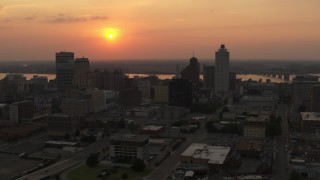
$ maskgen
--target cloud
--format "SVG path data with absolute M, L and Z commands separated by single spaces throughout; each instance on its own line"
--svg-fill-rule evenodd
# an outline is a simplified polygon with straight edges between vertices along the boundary
M 47 19 L 46 22 L 51 23 L 78 23 L 90 21 L 101 21 L 109 19 L 107 18 L 109 17 L 103 16 L 90 16 L 92 15 L 86 16 L 80 16 L 78 17 L 65 15 L 63 14 L 59 14 L 58 16 L 50 19 Z

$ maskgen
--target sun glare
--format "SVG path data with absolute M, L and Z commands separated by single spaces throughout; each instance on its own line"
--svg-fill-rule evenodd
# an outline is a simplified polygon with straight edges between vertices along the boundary
M 107 28 L 103 30 L 104 35 L 107 40 L 114 40 L 118 37 L 119 33 L 119 30 L 111 28 Z

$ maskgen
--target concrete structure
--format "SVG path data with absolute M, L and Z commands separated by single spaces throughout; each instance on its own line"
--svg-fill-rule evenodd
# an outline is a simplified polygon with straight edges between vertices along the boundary
M 206 88 L 210 89 L 214 89 L 215 85 L 215 66 L 210 66 L 204 65 L 203 68 L 203 87 Z
M 301 117 L 301 127 L 303 131 L 308 132 L 312 132 L 314 133 L 316 129 L 320 129 L 320 113 L 318 112 L 302 112 L 300 113 Z
M 264 147 L 264 140 L 254 139 L 248 139 L 242 138 L 244 139 L 239 139 L 239 140 L 235 145 L 234 150 L 235 150 L 241 154 L 243 156 L 247 157 L 251 157 L 258 158 L 259 157 L 261 152 L 263 151 Z
M 169 105 L 172 106 L 176 106 L 191 107 L 193 103 L 193 98 L 192 83 L 187 79 L 172 79 L 169 83 Z
M 120 102 L 121 106 L 125 107 L 128 106 L 139 106 L 142 101 L 141 96 L 141 92 L 136 88 L 128 88 L 120 90 L 119 95 Z
M 266 120 L 264 118 L 258 117 L 251 117 L 247 118 L 243 128 L 244 132 L 244 136 L 246 137 L 255 138 L 260 138 L 264 139 L 265 137 L 266 124 Z
M 226 46 L 222 44 L 220 48 L 215 54 L 215 91 L 217 94 L 226 95 L 229 91 L 229 55 L 230 55 L 228 51 L 225 47 Z
M 139 91 L 141 92 L 142 98 L 150 98 L 151 96 L 151 85 L 150 81 L 146 80 L 139 80 L 137 84 L 138 90 Z
M 89 99 L 63 99 L 61 103 L 60 108 L 64 114 L 78 114 L 85 115 L 90 113 L 93 112 L 92 108 L 93 108 L 91 103 Z
M 150 135 L 150 136 L 154 135 L 158 135 L 160 133 L 164 131 L 164 126 L 154 125 L 148 125 L 144 127 L 143 128 L 141 132 L 141 133 Z
M 88 58 L 84 58 L 84 57 L 82 58 L 77 58 L 74 63 L 75 63 L 74 69 L 73 80 L 73 86 L 77 87 L 78 88 L 86 88 L 88 85 L 88 74 L 90 69 L 89 65 L 89 61 Z
M 320 112 L 320 87 L 318 84 L 317 86 L 313 86 L 311 90 L 311 112 Z
M 58 114 L 54 114 L 49 117 L 48 122 L 47 120 L 48 125 L 47 129 L 48 135 L 54 138 L 64 138 L 66 135 L 67 134 L 71 136 L 76 130 L 80 130 L 82 129 L 84 125 L 85 117 L 81 115 L 74 115 Z
M 222 168 L 229 153 L 231 149 L 230 147 L 218 146 L 211 146 L 206 144 L 194 143 L 193 142 L 181 155 L 181 163 L 188 164 L 192 164 L 205 165 L 209 167 L 218 168 Z
M 110 146 L 110 154 L 111 158 L 118 159 L 126 160 L 135 159 L 144 159 L 148 156 L 149 152 L 149 137 L 147 136 L 142 135 L 124 134 L 115 134 L 117 135 L 112 136 L 110 140 L 111 145 Z
M 249 109 L 256 110 L 274 110 L 274 109 L 276 105 L 276 98 L 273 96 L 263 96 L 255 95 L 252 95 L 248 96 L 244 96 L 240 99 L 240 103 L 244 105 Z
M 32 120 L 34 113 L 34 102 L 32 101 L 22 101 L 20 102 L 16 102 L 9 105 L 9 112 L 10 120 L 13 122 L 19 123 L 28 121 L 32 121 Z
M 67 88 L 71 87 L 73 78 L 74 62 L 74 53 L 72 52 L 58 52 L 60 53 L 56 53 L 56 82 L 58 90 L 64 90 Z
M 190 58 L 190 62 L 188 66 L 184 69 L 181 72 L 181 76 L 183 79 L 187 79 L 190 80 L 195 87 L 199 87 L 200 79 L 200 65 L 198 61 L 198 59 L 193 56 L 194 57 Z
M 155 103 L 159 103 L 168 104 L 169 100 L 169 90 L 168 86 L 164 85 L 155 85 L 157 86 L 153 86 L 154 94 L 154 101 Z
M 170 120 L 168 121 L 173 122 L 178 120 L 182 117 L 190 113 L 190 110 L 183 107 L 169 106 L 162 106 L 158 108 L 157 117 L 161 120 Z
M 88 83 L 90 87 L 97 88 L 101 90 L 113 90 L 118 91 L 125 87 L 127 77 L 122 71 L 118 70 L 116 70 L 112 72 L 110 72 L 106 70 L 105 71 L 95 70 L 94 72 L 90 72 L 89 75 L 88 79 L 89 77 Z
M 126 116 L 141 117 L 148 117 L 152 115 L 154 111 L 154 109 L 152 108 L 143 108 L 139 107 L 141 108 L 134 108 L 126 110 Z
M 297 76 L 293 79 L 292 86 L 292 108 L 294 111 L 298 110 L 300 106 L 305 106 L 307 111 L 310 111 L 311 109 L 310 105 L 311 105 L 311 91 L 313 86 L 320 85 L 320 82 L 318 81 L 318 77 L 314 76 Z

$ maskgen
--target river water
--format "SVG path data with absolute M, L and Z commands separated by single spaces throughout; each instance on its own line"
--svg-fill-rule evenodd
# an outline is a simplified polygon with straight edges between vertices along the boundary
M 251 80 L 259 81 L 260 79 L 264 82 L 266 82 L 267 79 L 270 79 L 272 83 L 273 82 L 279 83 L 284 82 L 285 82 L 282 77 L 282 79 L 274 77 L 270 77 L 254 74 L 237 74 L 237 78 L 239 79 L 246 80 L 253 79 Z M 56 74 L 24 74 L 24 75 L 28 80 L 32 78 L 34 76 L 45 76 L 49 79 L 47 80 L 51 80 L 55 79 Z M 154 74 L 160 79 L 171 79 L 174 75 L 172 74 Z M 150 75 L 146 74 L 126 74 L 131 78 L 132 78 L 136 76 L 141 77 L 146 77 Z M 0 79 L 2 79 L 9 73 L 0 73 Z M 292 81 L 292 78 L 296 75 L 290 75 L 290 81 Z M 200 78 L 203 79 L 203 75 L 200 75 Z

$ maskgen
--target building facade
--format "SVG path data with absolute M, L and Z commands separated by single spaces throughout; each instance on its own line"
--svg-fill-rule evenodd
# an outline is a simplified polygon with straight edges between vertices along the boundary
M 110 146 L 110 154 L 111 158 L 117 159 L 120 160 L 145 159 L 149 154 L 149 137 L 147 136 L 142 135 L 124 134 L 117 134 L 113 136 L 112 136 L 110 140 L 111 145 Z
M 74 71 L 73 78 L 73 86 L 77 87 L 78 88 L 86 88 L 88 84 L 88 74 L 90 69 L 89 65 L 89 61 L 88 58 L 84 58 L 85 57 L 81 58 L 77 58 L 75 61 Z
M 215 85 L 215 68 L 214 66 L 210 66 L 204 65 L 203 68 L 203 87 L 206 88 L 210 89 L 214 89 Z
M 176 106 L 191 107 L 193 103 L 192 83 L 187 79 L 172 79 L 169 83 L 169 105 L 172 106 Z
M 187 79 L 190 80 L 195 87 L 199 87 L 200 81 L 200 63 L 199 63 L 197 58 L 193 57 L 192 57 L 189 64 L 186 68 L 181 71 L 181 76 L 183 79 Z
M 215 54 L 215 91 L 217 94 L 221 94 L 223 95 L 229 92 L 229 58 L 230 54 L 223 44 L 222 44 L 220 48 Z
M 72 86 L 73 77 L 74 63 L 74 53 L 72 52 L 58 52 L 60 53 L 56 53 L 56 82 L 58 90 L 64 90 Z

